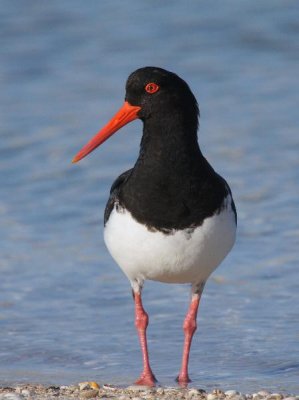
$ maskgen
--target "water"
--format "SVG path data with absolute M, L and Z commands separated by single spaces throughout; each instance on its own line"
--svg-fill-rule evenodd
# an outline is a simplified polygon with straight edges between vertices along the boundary
M 139 66 L 156 65 L 175 71 L 188 81 L 199 101 L 201 110 L 200 144 L 204 153 L 216 169 L 231 183 L 239 214 L 238 241 L 233 251 L 207 284 L 200 309 L 198 330 L 193 344 L 190 367 L 194 385 L 207 389 L 218 387 L 247 391 L 267 388 L 276 391 L 299 392 L 299 337 L 298 304 L 299 215 L 298 61 L 299 6 L 297 2 L 283 1 L 172 2 L 108 1 L 82 3 L 78 1 L 23 2 L 7 0 L 0 3 L 1 54 L 0 237 L 1 260 L 0 325 L 0 384 L 32 382 L 63 384 L 90 379 L 119 384 L 130 384 L 140 372 L 141 358 L 133 321 L 133 306 L 128 282 L 108 254 L 102 239 L 103 210 L 112 180 L 133 164 L 137 156 L 141 125 L 139 121 L 130 124 L 79 165 L 71 165 L 70 160 L 79 149 L 113 114 L 123 102 L 125 78 Z M 147 282 L 144 292 L 144 304 L 150 315 L 149 343 L 153 368 L 162 384 L 172 385 L 179 368 L 183 336 L 181 326 L 188 303 L 188 287 Z

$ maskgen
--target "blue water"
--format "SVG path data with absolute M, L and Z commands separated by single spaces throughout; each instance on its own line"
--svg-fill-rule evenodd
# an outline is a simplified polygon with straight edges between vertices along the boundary
M 123 103 L 125 78 L 139 66 L 156 65 L 175 71 L 188 81 L 199 101 L 201 111 L 200 142 L 203 152 L 218 172 L 228 180 L 233 191 L 239 214 L 238 239 L 235 248 L 207 284 L 201 305 L 198 330 L 193 344 L 190 369 L 193 385 L 207 389 L 218 387 L 252 391 L 264 388 L 276 391 L 299 392 L 299 274 L 298 270 L 299 248 L 299 137 L 298 132 L 299 6 L 297 1 L 228 1 L 224 2 L 160 1 L 25 1 L 3 0 L 0 9 L 0 77 L 1 81 L 0 156 L 0 384 L 31 382 L 63 384 L 85 380 L 94 380 L 124 385 L 132 382 L 140 372 L 141 358 L 133 320 L 133 307 L 129 283 L 108 254 L 102 239 L 103 212 L 109 188 L 114 178 L 133 164 L 137 156 L 142 124 L 138 121 L 126 127 L 80 164 L 71 165 L 71 158 Z M 147 282 L 144 292 L 144 304 L 150 315 L 149 344 L 153 368 L 162 385 L 172 385 L 179 369 L 183 335 L 181 326 L 189 301 L 188 287 Z

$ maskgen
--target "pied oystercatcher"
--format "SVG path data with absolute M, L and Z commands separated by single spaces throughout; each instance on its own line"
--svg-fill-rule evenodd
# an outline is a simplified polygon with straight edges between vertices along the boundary
M 99 131 L 80 151 L 74 158 L 73 162 L 79 161 L 101 144 L 124 125 L 138 118 L 143 121 L 143 132 L 138 159 L 134 167 L 120 175 L 112 185 L 104 216 L 104 236 L 105 242 L 112 256 L 129 279 L 132 287 L 135 304 L 135 323 L 139 336 L 143 357 L 143 371 L 136 384 L 154 386 L 156 380 L 150 366 L 147 346 L 146 331 L 148 324 L 148 316 L 143 307 L 141 295 L 143 284 L 146 279 L 169 283 L 191 283 L 192 290 L 191 302 L 183 326 L 185 336 L 181 369 L 177 379 L 182 386 L 190 382 L 188 371 L 188 364 L 191 341 L 197 326 L 196 319 L 200 299 L 205 283 L 210 275 L 230 251 L 235 241 L 237 216 L 230 188 L 225 180 L 217 174 L 202 154 L 197 141 L 199 111 L 196 99 L 185 81 L 175 74 L 157 67 L 145 67 L 137 70 L 130 75 L 126 84 L 125 102 L 121 108 L 104 128 Z

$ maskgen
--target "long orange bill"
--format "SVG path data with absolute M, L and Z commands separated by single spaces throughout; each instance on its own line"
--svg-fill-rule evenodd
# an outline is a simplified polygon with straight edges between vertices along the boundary
M 130 122 L 138 118 L 138 113 L 142 107 L 136 106 L 131 106 L 126 100 L 123 105 L 120 109 L 104 127 L 83 147 L 76 155 L 71 162 L 75 163 L 79 161 L 91 152 L 105 141 L 118 130 Z

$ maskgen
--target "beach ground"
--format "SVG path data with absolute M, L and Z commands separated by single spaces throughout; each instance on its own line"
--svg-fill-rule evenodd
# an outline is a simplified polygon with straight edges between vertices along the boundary
M 49 386 L 25 384 L 13 387 L 0 387 L 0 400 L 34 400 L 57 399 L 61 400 L 74 399 L 107 399 L 130 400 L 149 400 L 164 399 L 170 400 L 174 399 L 187 400 L 299 400 L 299 395 L 289 394 L 273 393 L 262 390 L 255 393 L 248 394 L 244 394 L 234 390 L 223 391 L 218 389 L 209 392 L 196 388 L 159 387 L 153 388 L 142 386 L 136 386 L 134 385 L 123 388 L 106 384 L 101 385 L 95 382 L 83 382 L 76 385 L 62 386 Z

